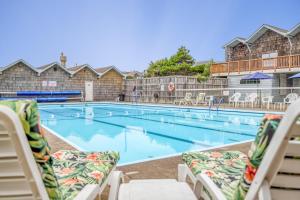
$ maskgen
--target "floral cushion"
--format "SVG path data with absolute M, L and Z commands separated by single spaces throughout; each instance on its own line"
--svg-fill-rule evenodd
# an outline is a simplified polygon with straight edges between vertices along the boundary
M 119 159 L 119 154 L 116 152 L 91 152 L 87 153 L 78 151 L 61 150 L 51 155 L 54 159 L 53 167 L 59 183 L 64 199 L 69 200 L 73 199 L 82 189 L 85 185 L 90 184 L 102 184 L 106 179 L 113 168 L 116 164 Z
M 183 153 L 183 160 L 191 169 L 194 175 L 201 173 L 206 173 L 221 190 L 223 192 L 227 199 L 244 199 L 260 164 L 267 148 L 277 128 L 282 117 L 281 115 L 268 115 L 270 114 L 264 116 L 255 139 L 251 146 L 251 148 L 248 153 L 248 157 L 242 153 L 234 150 L 234 155 L 240 155 L 232 158 L 231 159 L 232 151 L 222 151 L 218 152 L 212 151 L 205 152 L 187 153 Z
M 235 191 L 234 195 L 234 199 L 244 199 L 247 193 L 254 178 L 258 168 L 263 158 L 267 148 L 282 118 L 282 115 L 274 115 L 269 114 L 265 115 L 262 121 L 255 139 L 251 146 L 251 147 L 248 153 L 249 161 L 246 166 L 243 175 L 240 180 L 237 188 Z
M 199 152 L 183 153 L 182 157 L 183 161 L 187 164 L 195 176 L 196 174 L 204 173 L 209 176 L 212 180 L 221 190 L 228 198 L 233 193 L 238 184 L 243 172 L 248 159 L 246 155 L 241 152 L 237 151 L 208 151 L 204 152 Z
M 59 187 L 57 180 L 52 167 L 53 160 L 50 154 L 50 148 L 46 139 L 40 127 L 40 123 L 37 105 L 36 101 L 24 100 L 16 100 L 12 101 L 0 101 L 0 105 L 4 105 L 9 107 L 17 113 L 22 124 L 34 157 L 39 168 L 40 169 L 42 178 L 46 189 L 50 199 L 61 199 L 61 193 L 58 187 Z

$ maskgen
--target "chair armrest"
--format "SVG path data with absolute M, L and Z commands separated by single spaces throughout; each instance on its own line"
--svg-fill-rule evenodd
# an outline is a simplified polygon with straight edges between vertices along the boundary
M 99 185 L 95 184 L 89 184 L 85 186 L 74 199 L 75 200 L 94 200 L 97 196 L 98 194 L 99 196 L 99 192 L 100 188 Z
M 261 200 L 272 200 L 270 189 L 270 185 L 269 184 L 265 179 L 261 186 L 258 193 L 258 199 Z
M 205 174 L 202 173 L 197 175 L 197 179 L 209 193 L 212 198 L 218 200 L 226 200 L 226 198 L 225 196 L 217 185 Z
M 113 170 L 112 175 L 109 181 L 110 183 L 110 188 L 108 200 L 117 200 L 118 198 L 118 196 L 120 185 L 123 181 L 124 183 L 124 176 L 122 172 L 120 171 L 114 171 Z

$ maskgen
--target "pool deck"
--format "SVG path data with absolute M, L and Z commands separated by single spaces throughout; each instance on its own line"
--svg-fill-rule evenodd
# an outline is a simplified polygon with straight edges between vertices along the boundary
M 125 175 L 125 181 L 133 179 L 167 179 L 165 178 L 171 179 L 177 179 L 177 165 L 182 162 L 180 156 L 175 156 L 173 157 L 143 162 L 140 163 L 117 167 L 117 170 L 122 170 Z M 62 140 L 56 136 L 49 132 L 45 130 L 45 135 L 49 143 L 52 148 L 52 153 L 62 149 L 74 150 L 75 148 Z M 249 150 L 250 146 L 250 142 L 246 143 L 228 146 L 221 148 L 215 148 L 221 150 L 236 150 L 241 151 L 245 153 Z M 102 200 L 106 200 L 108 196 L 108 188 L 106 188 L 103 193 L 101 197 Z

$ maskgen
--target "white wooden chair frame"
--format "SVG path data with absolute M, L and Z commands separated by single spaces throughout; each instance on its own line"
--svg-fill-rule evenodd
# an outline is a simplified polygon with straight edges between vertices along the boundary
M 42 199 L 48 200 L 49 198 L 43 183 L 40 172 L 36 163 L 21 123 L 16 113 L 6 106 L 0 106 L 0 198 L 17 200 L 26 199 Z M 94 199 L 102 193 L 107 184 L 111 185 L 109 197 L 109 200 L 117 200 L 117 193 L 120 182 L 122 179 L 122 173 L 113 170 L 102 185 L 92 184 L 86 185 L 75 198 L 75 200 L 90 200 Z
M 263 159 L 258 169 L 255 177 L 250 187 L 245 199 L 250 200 L 257 199 L 261 200 L 282 199 L 286 199 L 290 200 L 299 199 L 300 193 L 300 180 L 299 175 L 277 174 L 278 172 L 293 173 L 300 174 L 300 159 L 288 159 L 284 157 L 287 155 L 300 157 L 300 141 L 290 140 L 293 137 L 300 137 L 300 123 L 296 121 L 300 116 L 300 99 L 291 104 L 288 108 L 275 133 L 266 151 Z M 204 191 L 203 193 L 203 187 L 206 188 L 213 199 L 224 200 L 226 199 L 224 195 L 221 191 L 206 174 L 199 174 L 195 177 L 189 168 L 186 164 L 178 164 L 178 181 L 185 181 L 188 176 L 193 183 L 195 192 L 198 198 L 210 199 Z M 295 188 L 298 190 L 289 190 L 284 188 Z M 270 186 L 275 186 L 278 188 L 273 188 Z

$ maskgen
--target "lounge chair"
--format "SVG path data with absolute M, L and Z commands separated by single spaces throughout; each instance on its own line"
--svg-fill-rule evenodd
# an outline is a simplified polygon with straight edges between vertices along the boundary
M 194 101 L 193 105 L 206 104 L 207 103 L 205 97 L 206 94 L 204 93 L 199 93 L 196 98 L 195 103 Z
M 114 171 L 119 155 L 117 152 L 95 152 L 89 153 L 77 151 L 72 151 L 62 150 L 50 155 L 50 148 L 41 130 L 36 102 L 26 101 L 0 101 L 0 199 L 28 200 L 29 199 L 65 199 L 69 200 L 74 199 L 95 199 L 103 190 L 112 176 L 119 176 L 119 172 Z M 111 187 L 109 199 L 116 200 L 117 184 L 110 182 Z
M 276 199 L 286 199 L 290 200 L 299 199 L 300 193 L 300 158 L 300 100 L 298 100 L 291 105 L 283 117 L 279 115 L 266 115 L 262 122 L 257 135 L 248 154 L 248 156 L 238 151 L 215 151 L 184 153 L 183 158 L 185 163 L 178 166 L 178 175 L 179 181 L 185 181 L 188 175 L 193 182 L 197 196 L 206 199 L 244 199 L 248 200 L 259 199 L 267 200 Z
M 186 93 L 184 99 L 183 99 L 179 101 L 179 105 L 190 105 L 188 104 L 192 105 L 192 93 Z
M 230 98 L 229 96 L 229 105 L 233 104 L 234 108 L 239 102 L 241 97 L 241 93 L 237 92 L 238 93 L 234 93 Z

